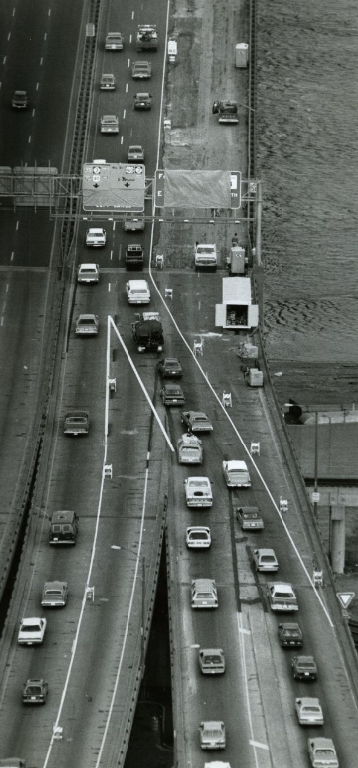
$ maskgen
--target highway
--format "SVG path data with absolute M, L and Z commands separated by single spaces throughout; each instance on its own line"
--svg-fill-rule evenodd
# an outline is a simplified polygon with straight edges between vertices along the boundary
M 163 248 L 163 233 L 156 243 L 149 225 L 139 237 L 145 248 L 145 271 L 152 293 L 150 308 L 162 312 L 166 356 L 178 356 L 185 370 L 182 382 L 188 409 L 204 409 L 214 424 L 213 434 L 203 437 L 204 461 L 199 471 L 179 466 L 173 449 L 182 431 L 178 409 L 162 407 L 155 355 L 137 355 L 130 330 L 135 311 L 126 303 L 125 243 L 138 241 L 138 235 L 125 236 L 119 222 L 104 220 L 95 225 L 107 228 L 106 249 L 89 251 L 83 244 L 89 221 L 80 221 L 74 242 L 72 281 L 66 288 L 45 436 L 26 542 L 11 610 L 1 642 L 0 693 L 0 743 L 3 756 L 19 755 L 27 760 L 27 768 L 81 768 L 123 765 L 143 664 L 142 652 L 148 636 L 165 518 L 167 526 L 176 765 L 201 765 L 211 757 L 200 751 L 198 729 L 201 719 L 223 719 L 227 729 L 227 750 L 212 755 L 230 763 L 231 768 L 299 768 L 308 764 L 307 738 L 318 730 L 300 728 L 295 720 L 294 699 L 308 688 L 292 680 L 289 653 L 279 648 L 276 618 L 267 607 L 267 576 L 257 576 L 251 564 L 254 546 L 274 546 L 280 565 L 279 578 L 292 583 L 297 593 L 305 650 L 317 657 L 320 678 L 308 689 L 320 698 L 325 716 L 324 734 L 334 739 L 342 768 L 353 768 L 358 745 L 355 689 L 349 676 L 350 648 L 344 639 L 334 591 L 298 480 L 290 475 L 268 390 L 250 390 L 243 379 L 237 355 L 237 337 L 217 332 L 213 318 L 224 272 L 197 275 L 187 267 L 147 271 L 150 248 Z M 140 1 L 124 8 L 109 2 L 101 9 L 86 159 L 125 160 L 129 143 L 143 144 L 146 152 L 146 176 L 151 177 L 159 162 L 167 4 L 162 0 L 144 12 Z M 12 455 L 22 461 L 31 404 L 37 408 L 35 389 L 40 383 L 43 317 L 52 317 L 48 306 L 53 264 L 51 256 L 58 253 L 58 235 L 45 213 L 1 211 L 6 234 L 7 258 L 0 273 L 4 278 L 0 350 L 8 361 L 0 422 L 12 449 L 2 472 L 10 472 Z M 6 164 L 33 163 L 43 150 L 57 167 L 66 167 L 70 143 L 67 130 L 73 118 L 72 75 L 81 45 L 87 9 L 39 4 L 33 57 L 45 46 L 41 72 L 48 93 L 57 65 L 67 86 L 51 94 L 60 112 L 53 131 L 47 130 L 40 87 L 35 114 L 7 115 L 9 133 L 15 123 L 21 139 L 5 146 Z M 130 79 L 130 66 L 135 54 L 133 40 L 138 21 L 158 24 L 159 52 L 150 54 L 154 72 L 148 88 L 154 99 L 152 112 L 136 114 L 132 109 L 133 93 L 141 88 Z M 26 15 L 26 3 L 17 3 L 15 18 L 7 5 L 10 38 L 0 40 L 7 55 L 1 94 L 7 109 L 14 85 L 11 64 L 33 19 Z M 228 492 L 222 474 L 222 459 L 243 458 L 252 463 L 243 447 L 258 440 L 261 451 L 251 468 L 252 489 Z M 74 509 L 79 516 L 79 535 L 76 547 L 49 547 L 48 536 L 51 513 L 60 509 Z M 184 481 L 189 474 L 204 474 L 213 481 L 214 505 L 209 512 L 191 512 L 185 506 Z M 199 577 L 216 578 L 220 606 L 213 612 L 190 609 L 190 582 Z M 48 622 L 44 643 L 36 649 L 16 645 L 20 617 L 45 615 Z M 196 646 L 223 647 L 228 669 L 224 677 L 206 678 L 199 674 Z M 244 536 L 233 514 L 237 502 L 259 505 L 267 525 L 263 533 Z M 69 586 L 69 604 L 63 609 L 42 611 L 39 601 L 45 580 L 66 580 Z M 64 438 L 63 419 L 68 408 L 89 408 L 91 433 L 85 438 Z M 50 684 L 46 707 L 23 707 L 21 688 L 27 677 L 44 677 Z M 214 543 L 208 553 L 187 552 L 185 545 L 185 526 L 203 522 L 210 526 Z M 91 258 L 101 265 L 99 286 L 76 286 L 74 266 Z M 97 338 L 76 338 L 73 327 L 78 313 L 97 312 L 101 326 Z M 121 29 L 126 40 L 123 52 L 104 53 L 104 39 L 107 29 Z M 71 67 L 54 57 L 55 40 L 62 40 L 68 25 L 71 29 Z M 100 136 L 99 116 L 112 113 L 120 116 L 120 136 Z M 188 254 L 199 233 L 195 226 L 180 230 L 180 250 Z M 102 72 L 112 72 L 117 77 L 118 91 L 105 95 L 98 86 Z M 316 592 L 311 583 L 313 560 L 324 564 L 324 587 Z M 31 95 L 40 81 L 34 58 L 24 86 Z M 222 155 L 228 142 L 228 166 L 235 139 L 231 127 L 222 134 Z M 159 425 L 129 362 L 132 361 L 164 430 Z M 193 340 L 204 338 L 203 356 L 193 359 Z M 233 407 L 225 410 L 221 404 L 223 390 L 232 392 Z M 280 497 L 288 498 L 288 512 L 283 518 L 277 507 Z M 166 286 L 173 289 L 173 299 L 165 304 L 162 297 Z M 116 378 L 116 392 L 109 395 L 108 378 Z M 5 487 L 14 485 L 10 473 Z M 16 434 L 17 418 L 23 431 Z M 186 88 L 178 78 L 177 88 Z

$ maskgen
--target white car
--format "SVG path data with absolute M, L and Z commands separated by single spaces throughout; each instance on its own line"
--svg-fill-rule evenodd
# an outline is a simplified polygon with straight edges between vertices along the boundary
M 89 228 L 86 233 L 86 247 L 104 247 L 106 244 L 106 232 L 104 228 Z
M 229 461 L 223 461 L 222 467 L 225 480 L 228 487 L 251 487 L 251 481 L 250 476 L 246 462 L 241 460 L 231 460 Z
M 265 548 L 254 550 L 254 563 L 257 571 L 264 572 L 277 572 L 279 568 L 279 564 L 277 558 L 273 549 Z
M 339 763 L 335 747 L 333 741 L 328 738 L 321 738 L 316 738 L 308 739 L 308 750 L 312 768 L 339 768 Z
M 101 132 L 103 134 L 119 134 L 119 120 L 118 116 L 114 115 L 103 115 L 100 120 Z
M 42 643 L 43 641 L 47 623 L 47 619 L 43 618 L 34 617 L 32 618 L 23 618 L 21 621 L 18 636 L 18 643 L 25 645 L 37 645 Z
M 129 304 L 146 304 L 150 302 L 150 291 L 148 283 L 144 280 L 129 280 L 126 285 L 127 297 Z
M 203 721 L 200 725 L 199 729 L 200 737 L 200 746 L 202 750 L 221 749 L 226 749 L 226 737 L 225 726 L 222 721 Z
M 179 464 L 201 464 L 203 459 L 202 441 L 196 436 L 188 434 L 183 434 L 177 443 L 178 453 L 178 460 Z
M 319 725 L 323 726 L 324 722 L 323 714 L 319 699 L 318 698 L 304 697 L 295 699 L 295 708 L 299 724 L 312 726 Z
M 189 477 L 184 481 L 185 487 L 186 503 L 188 507 L 197 507 L 202 508 L 207 507 L 211 507 L 213 503 L 213 497 L 211 483 L 208 477 Z
M 106 36 L 105 43 L 105 50 L 123 50 L 124 44 L 124 35 L 120 32 L 108 32 Z
M 268 597 L 271 609 L 275 611 L 289 612 L 298 610 L 297 598 L 291 584 L 285 583 L 272 583 L 268 585 Z
M 226 666 L 224 653 L 222 649 L 214 648 L 209 648 L 205 649 L 199 649 L 199 663 L 202 674 L 224 674 Z
M 99 283 L 99 265 L 94 263 L 83 263 L 79 265 L 77 279 L 79 283 Z
M 189 549 L 199 549 L 210 548 L 211 544 L 211 535 L 209 527 L 201 526 L 191 526 L 186 529 L 186 544 Z
M 112 74 L 102 74 L 100 82 L 100 89 L 103 90 L 115 90 L 116 88 L 116 80 L 114 75 Z
M 216 584 L 213 579 L 204 578 L 200 579 L 192 580 L 191 591 L 191 607 L 195 609 L 218 608 L 218 600 Z

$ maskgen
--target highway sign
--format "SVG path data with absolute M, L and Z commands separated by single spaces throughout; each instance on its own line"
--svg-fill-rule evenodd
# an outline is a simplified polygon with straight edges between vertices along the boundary
M 217 171 L 169 170 L 162 170 L 158 169 L 155 174 L 155 188 L 154 199 L 156 207 L 169 208 L 211 209 L 222 210 L 239 209 L 241 205 L 241 171 Z
M 355 596 L 355 592 L 348 592 L 344 593 L 336 593 L 339 600 L 344 609 L 346 609 L 352 600 Z

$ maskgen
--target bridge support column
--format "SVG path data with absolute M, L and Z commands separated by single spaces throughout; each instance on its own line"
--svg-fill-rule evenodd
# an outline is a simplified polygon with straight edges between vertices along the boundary
M 345 556 L 345 507 L 341 505 L 335 505 L 331 504 L 330 527 L 330 554 L 333 573 L 344 574 Z

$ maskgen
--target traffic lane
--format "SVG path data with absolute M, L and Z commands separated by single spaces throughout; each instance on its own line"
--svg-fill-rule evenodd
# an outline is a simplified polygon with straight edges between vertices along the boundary
M 0 265 L 12 267 L 35 268 L 45 268 L 49 266 L 52 249 L 56 248 L 57 242 L 53 242 L 54 224 L 49 218 L 49 209 L 38 209 L 36 213 L 32 208 L 18 207 L 16 211 L 1 211 L 1 221 L 3 236 L 3 244 L 0 257 Z
M 60 7 L 55 3 L 45 7 L 42 3 L 36 2 L 36 11 L 26 3 L 22 3 L 20 12 L 16 9 L 15 21 L 11 36 L 2 93 L 4 104 L 5 121 L 0 152 L 3 164 L 20 165 L 21 161 L 30 164 L 36 160 L 37 165 L 46 164 L 50 161 L 55 165 L 60 165 L 63 148 L 63 138 L 66 132 L 67 115 L 71 92 L 71 86 L 76 57 L 82 9 L 77 5 L 66 0 Z M 16 114 L 16 110 L 12 110 L 10 104 L 12 94 L 15 89 L 27 90 L 29 97 L 29 109 L 22 115 Z M 40 110 L 42 125 L 41 128 L 36 119 L 38 110 Z M 59 46 L 61 50 L 66 50 L 66 56 L 58 56 Z M 55 144 L 53 137 L 57 135 L 59 140 Z
M 5 524 L 1 532 L 1 538 L 8 532 L 7 527 L 13 524 L 11 516 L 25 450 L 28 442 L 36 399 L 43 332 L 43 321 L 47 280 L 47 271 L 28 271 L 0 270 L 0 357 L 3 362 L 1 372 L 0 415 L 0 478 L 3 510 L 6 510 Z

